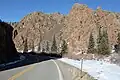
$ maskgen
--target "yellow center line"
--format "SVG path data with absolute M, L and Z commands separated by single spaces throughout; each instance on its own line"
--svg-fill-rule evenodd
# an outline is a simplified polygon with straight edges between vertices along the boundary
M 7 80 L 14 80 L 22 75 L 27 72 L 31 70 L 36 66 L 34 65 L 31 66 L 24 70 L 16 74 Z

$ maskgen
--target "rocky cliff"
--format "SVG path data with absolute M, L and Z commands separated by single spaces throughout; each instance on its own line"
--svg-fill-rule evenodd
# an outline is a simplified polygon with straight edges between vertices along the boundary
M 117 34 L 120 30 L 120 15 L 117 13 L 115 13 L 103 10 L 99 7 L 95 10 L 89 8 L 85 5 L 81 4 L 76 4 L 78 3 L 74 4 L 69 14 L 68 15 L 67 21 L 66 23 L 66 27 L 63 31 L 63 36 L 65 36 L 67 38 L 69 46 L 69 50 L 71 53 L 76 52 L 82 51 L 81 50 L 82 48 L 85 52 L 86 51 L 88 44 L 89 36 L 91 32 L 93 32 L 95 40 L 96 40 L 98 32 L 98 27 L 100 26 L 102 29 L 103 27 L 106 28 L 108 31 L 108 33 L 110 44 L 111 47 L 112 45 L 116 44 Z
M 38 46 L 38 43 L 44 41 L 42 40 L 47 40 L 51 41 L 52 40 L 52 36 L 60 31 L 64 25 L 64 15 L 62 15 L 59 13 L 49 14 L 45 14 L 41 12 L 33 12 L 35 13 L 31 13 L 26 16 L 22 19 L 14 30 L 15 31 L 18 33 L 17 36 L 16 35 L 14 39 L 16 46 L 16 48 L 21 49 L 19 50 L 23 49 L 24 46 L 23 45 L 24 39 L 22 38 L 27 38 L 29 49 L 32 47 L 32 43 L 34 43 L 34 46 Z
M 96 40 L 98 32 L 98 26 L 100 26 L 105 28 L 109 31 L 108 32 L 110 44 L 111 45 L 117 44 L 116 43 L 117 34 L 120 30 L 120 14 L 103 10 L 99 7 L 95 10 L 88 8 L 87 5 L 80 4 L 76 3 L 77 4 L 74 4 L 68 15 L 63 15 L 59 13 L 49 14 L 45 14 L 41 12 L 36 12 L 29 14 L 22 19 L 19 23 L 15 29 L 18 33 L 14 40 L 17 48 L 22 49 L 23 49 L 23 41 L 21 37 L 28 38 L 28 41 L 29 49 L 32 41 L 33 39 L 34 41 L 35 46 L 37 46 L 39 42 L 39 41 L 46 40 L 50 40 L 52 39 L 52 35 L 56 34 L 56 36 L 59 43 L 60 39 L 64 39 L 67 40 L 70 54 L 71 53 L 75 52 L 79 52 L 82 49 L 86 51 L 88 43 L 90 32 L 93 32 L 95 40 Z M 41 36 L 43 37 L 40 37 Z

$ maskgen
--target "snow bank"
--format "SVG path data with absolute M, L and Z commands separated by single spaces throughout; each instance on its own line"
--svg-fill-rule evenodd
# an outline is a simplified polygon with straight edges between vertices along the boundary
M 95 78 L 95 79 L 102 80 L 120 80 L 120 67 L 114 64 L 110 64 L 109 62 L 100 61 L 92 60 L 84 60 L 83 65 L 83 70 L 84 72 L 88 72 L 88 74 L 89 74 Z M 81 61 L 69 59 L 67 58 L 60 58 L 62 59 L 58 59 L 61 61 L 71 65 L 80 69 L 80 65 Z

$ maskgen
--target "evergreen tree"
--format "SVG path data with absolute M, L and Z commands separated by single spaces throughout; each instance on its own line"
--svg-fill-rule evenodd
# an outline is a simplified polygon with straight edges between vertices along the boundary
M 113 47 L 115 47 L 115 52 L 118 53 L 120 52 L 120 32 L 118 32 L 117 37 L 117 44 Z
M 38 51 L 41 51 L 41 43 L 39 41 L 38 46 Z
M 47 40 L 46 47 L 46 51 L 49 52 L 49 42 Z
M 63 55 L 68 53 L 68 46 L 65 40 L 62 41 L 62 47 L 61 45 L 62 50 L 61 48 L 61 53 L 59 54 Z
M 117 44 L 120 44 L 120 31 L 117 36 Z
M 98 49 L 98 54 L 106 55 L 111 53 L 110 52 L 109 43 L 107 30 L 103 30 L 103 33 L 101 33 L 101 28 L 99 31 L 98 42 L 97 51 Z
M 34 41 L 32 39 L 32 45 L 31 45 L 33 53 L 34 51 Z
M 42 52 L 45 52 L 45 48 L 43 46 L 42 48 Z
M 99 35 L 98 33 L 97 42 L 97 53 L 100 54 L 101 54 L 101 37 L 102 39 L 101 27 L 98 27 Z
M 51 50 L 52 53 L 57 53 L 57 46 L 55 36 L 54 34 L 53 39 Z
M 89 39 L 89 43 L 87 53 L 94 53 L 95 51 L 95 44 L 94 39 L 92 34 L 91 32 Z
M 103 55 L 110 54 L 110 51 L 109 42 L 107 30 L 103 30 L 103 36 L 101 41 L 102 45 Z
M 27 41 L 27 37 L 24 42 L 24 48 L 23 52 L 28 52 L 28 48 Z
M 38 29 L 40 33 L 40 39 L 38 45 L 38 51 L 41 51 L 41 43 L 43 39 L 41 30 Z

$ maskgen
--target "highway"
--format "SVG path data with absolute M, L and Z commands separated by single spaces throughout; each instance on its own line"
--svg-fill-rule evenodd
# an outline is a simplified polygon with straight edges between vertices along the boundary
M 37 63 L 30 65 L 17 68 L 11 69 L 12 70 L 1 71 L 0 74 L 0 80 L 64 80 L 63 78 L 63 74 L 62 74 L 60 69 L 56 61 L 52 60 L 48 60 L 50 61 L 45 61 L 38 63 Z

